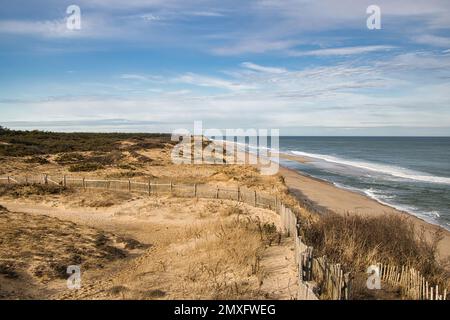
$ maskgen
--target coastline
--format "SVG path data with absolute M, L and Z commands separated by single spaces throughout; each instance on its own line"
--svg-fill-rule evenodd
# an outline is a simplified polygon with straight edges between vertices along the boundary
M 450 232 L 444 228 L 438 225 L 430 223 L 408 212 L 400 210 L 385 204 L 379 202 L 365 195 L 346 189 L 338 187 L 327 181 L 305 175 L 298 171 L 287 167 L 280 164 L 280 173 L 283 177 L 291 193 L 300 201 L 308 207 L 313 208 L 314 212 L 322 213 L 329 211 L 339 214 L 356 214 L 370 216 L 389 214 L 401 215 L 410 219 L 418 230 L 424 229 L 427 239 L 431 240 L 434 234 L 437 232 L 442 232 L 442 239 L 438 245 L 439 260 L 443 261 L 450 258 Z M 290 155 L 279 154 L 281 158 L 304 163 L 309 160 L 307 158 Z

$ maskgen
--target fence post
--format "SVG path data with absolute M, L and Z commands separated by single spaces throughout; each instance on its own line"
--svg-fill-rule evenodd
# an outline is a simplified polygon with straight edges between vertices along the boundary
M 82 180 L 83 185 L 83 189 L 86 190 L 86 186 L 85 179 L 84 176 Z
M 216 199 L 219 199 L 219 188 L 217 185 L 216 194 Z
M 11 177 L 7 176 L 7 183 L 10 184 L 10 178 Z
M 197 184 L 194 184 L 194 197 L 197 197 Z
M 254 205 L 256 208 L 257 204 L 257 194 L 255 189 L 254 194 Z
M 131 192 L 131 181 L 132 180 L 128 179 L 128 191 Z
M 149 178 L 148 185 L 148 194 L 150 197 L 151 193 L 151 181 Z
M 237 191 L 237 200 L 239 203 L 240 199 L 240 187 L 238 184 Z
M 66 187 L 67 185 L 66 175 L 64 175 L 63 178 L 63 186 Z
M 299 283 L 303 283 L 304 282 L 303 275 L 303 253 L 300 253 L 298 257 L 298 279 Z
M 308 281 L 312 281 L 313 279 L 313 261 L 313 257 L 312 253 L 313 247 L 308 247 L 308 277 Z
M 46 173 L 44 176 L 44 184 L 46 184 L 47 186 L 48 182 L 48 176 Z
M 349 273 L 345 273 L 344 276 L 344 300 L 349 300 Z
M 171 180 L 170 182 L 170 192 L 172 195 L 173 191 L 173 184 Z

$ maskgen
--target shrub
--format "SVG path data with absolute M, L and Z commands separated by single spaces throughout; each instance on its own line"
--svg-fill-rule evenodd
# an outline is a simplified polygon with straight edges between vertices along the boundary
M 354 273 L 366 271 L 367 267 L 377 262 L 400 266 L 406 265 L 421 271 L 431 282 L 442 283 L 448 276 L 444 266 L 437 262 L 437 244 L 441 237 L 439 232 L 434 235 L 433 239 L 427 240 L 423 230 L 416 230 L 413 222 L 407 217 L 388 215 L 384 215 L 372 217 L 364 217 L 356 215 L 348 215 L 344 216 L 333 214 L 326 214 L 316 221 L 311 223 L 306 227 L 302 229 L 305 242 L 314 247 L 316 257 L 326 255 L 330 260 L 343 265 L 346 270 Z
M 65 164 L 72 164 L 77 163 L 81 161 L 85 160 L 85 158 L 82 154 L 76 153 L 62 153 L 55 158 L 55 162 L 62 165 Z
M 24 160 L 24 162 L 28 163 L 43 164 L 48 164 L 49 162 L 46 158 L 39 156 L 33 156 Z
M 43 184 L 30 184 L 26 185 L 10 184 L 0 184 L 0 196 L 11 196 L 16 198 L 21 197 L 25 197 L 33 195 L 37 195 L 41 196 L 46 195 L 54 195 L 64 193 L 70 193 L 73 191 L 71 188 L 50 184 L 47 185 Z
M 89 163 L 84 163 L 74 164 L 69 167 L 68 171 L 71 172 L 90 172 L 98 170 L 103 168 L 103 165 L 97 163 L 93 163 L 87 162 Z
M 136 148 L 140 147 L 153 148 L 175 143 L 171 141 L 169 134 L 131 133 L 62 133 L 38 131 L 29 131 L 9 130 L 4 128 L 0 128 L 0 140 L 9 144 L 0 146 L 0 155 L 9 156 L 25 156 L 34 155 L 91 151 L 112 152 L 110 151 L 118 150 L 122 147 L 120 142 L 124 140 L 133 140 L 138 143 L 145 143 L 135 147 L 132 146 L 128 148 Z

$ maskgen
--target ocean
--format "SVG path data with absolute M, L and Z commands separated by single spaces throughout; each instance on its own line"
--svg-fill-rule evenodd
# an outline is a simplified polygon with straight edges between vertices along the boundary
M 312 158 L 310 162 L 304 163 L 280 159 L 282 165 L 314 177 L 331 182 L 338 187 L 347 189 L 364 194 L 382 203 L 413 214 L 429 222 L 440 225 L 450 230 L 450 137 L 280 137 L 280 152 Z

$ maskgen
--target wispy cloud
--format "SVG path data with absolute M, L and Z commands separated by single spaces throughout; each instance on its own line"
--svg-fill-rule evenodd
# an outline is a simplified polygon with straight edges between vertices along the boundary
M 286 72 L 287 70 L 284 68 L 275 67 L 271 67 L 263 66 L 249 62 L 243 62 L 241 65 L 246 68 L 252 70 L 265 73 L 273 73 L 277 74 Z
M 148 77 L 142 75 L 134 74 L 123 74 L 119 77 L 122 79 L 132 80 L 147 81 L 148 79 Z
M 225 89 L 233 91 L 239 91 L 247 89 L 251 89 L 255 87 L 248 84 L 245 84 L 231 81 L 220 78 L 213 77 L 201 75 L 193 73 L 188 73 L 178 77 L 174 79 L 175 82 L 179 82 L 197 86 L 205 87 L 209 87 L 221 89 Z
M 289 55 L 294 56 L 344 56 L 351 55 L 364 54 L 379 51 L 385 51 L 395 49 L 395 46 L 379 45 L 374 45 L 370 46 L 357 46 L 351 47 L 329 48 L 315 50 L 303 51 L 295 51 L 293 50 L 289 51 Z
M 33 21 L 23 20 L 6 20 L 0 21 L 0 33 L 23 34 L 33 35 L 37 35 L 45 37 L 67 37 L 76 35 L 76 33 L 68 30 L 66 26 L 64 19 L 58 20 Z
M 19 5 L 13 2 L 3 5 L 0 19 L 1 71 L 10 76 L 0 79 L 0 112 L 2 120 L 112 119 L 125 117 L 136 120 L 158 121 L 165 124 L 202 119 L 218 126 L 239 125 L 293 127 L 301 125 L 355 127 L 392 125 L 401 126 L 448 126 L 450 122 L 450 41 L 447 35 L 450 30 L 450 2 L 446 0 L 411 1 L 407 0 L 379 0 L 377 4 L 382 8 L 382 30 L 368 31 L 365 23 L 367 6 L 373 1 L 331 0 L 198 1 L 194 0 L 78 0 L 82 10 L 82 31 L 66 30 L 64 5 L 60 1 L 42 0 L 28 8 L 32 15 L 20 15 Z M 25 68 L 24 60 L 33 61 L 37 56 L 40 68 Z M 78 70 L 69 74 L 64 70 Z
M 223 55 L 237 55 L 253 53 L 254 54 L 259 54 L 268 52 L 279 51 L 283 51 L 292 47 L 298 44 L 298 41 L 294 40 L 275 40 L 253 39 L 243 39 L 237 43 L 228 45 L 226 46 L 216 47 L 211 50 L 214 54 Z
M 424 35 L 418 36 L 413 39 L 416 43 L 423 44 L 440 47 L 446 47 L 446 48 L 450 47 L 450 38 L 448 37 L 444 37 L 432 35 L 427 34 L 429 35 Z

